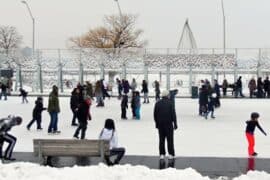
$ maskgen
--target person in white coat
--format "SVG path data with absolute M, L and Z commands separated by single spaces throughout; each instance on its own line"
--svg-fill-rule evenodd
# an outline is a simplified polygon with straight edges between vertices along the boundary
M 117 164 L 119 164 L 120 160 L 121 160 L 125 153 L 125 148 L 121 147 L 118 147 L 118 140 L 116 131 L 114 121 L 111 119 L 106 119 L 104 128 L 102 130 L 99 136 L 99 139 L 105 140 L 109 140 L 110 142 L 110 154 L 109 156 L 105 156 L 105 159 L 107 163 L 109 166 Z M 115 156 L 115 155 L 117 156 L 113 163 L 111 160 L 110 159 L 111 156 Z

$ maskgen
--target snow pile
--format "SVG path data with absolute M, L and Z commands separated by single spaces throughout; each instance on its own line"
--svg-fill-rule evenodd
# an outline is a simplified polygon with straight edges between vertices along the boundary
M 235 180 L 270 180 L 270 174 L 265 173 L 267 172 L 250 171 L 246 174 L 248 175 L 242 175 L 239 177 L 232 179 Z
M 62 179 L 69 180 L 85 179 L 98 180 L 126 180 L 124 179 L 133 180 L 174 180 L 178 179 L 185 180 L 211 180 L 207 177 L 202 176 L 194 170 L 190 168 L 183 170 L 170 169 L 162 170 L 152 170 L 146 167 L 142 166 L 134 166 L 128 165 L 109 167 L 103 164 L 96 166 L 81 167 L 75 166 L 72 168 L 59 168 L 61 169 L 40 166 L 35 164 L 29 163 L 14 163 L 10 164 L 0 164 L 0 180 L 26 180 L 30 179 L 37 180 L 58 180 Z
M 72 180 L 82 179 L 87 180 L 87 179 L 96 180 L 127 180 L 125 179 L 132 180 L 179 180 L 177 179 L 186 180 L 211 180 L 207 177 L 204 177 L 194 170 L 195 169 L 190 168 L 182 170 L 173 169 L 171 168 L 163 170 L 153 170 L 148 168 L 144 166 L 136 166 L 126 165 L 109 167 L 101 163 L 96 166 L 81 167 L 75 166 L 71 168 L 70 167 L 62 168 L 55 168 L 40 166 L 36 164 L 30 163 L 18 163 L 4 164 L 0 163 L 0 179 L 3 180 L 44 180 L 61 180 L 59 179 Z M 254 171 L 233 179 L 234 180 L 270 180 L 270 174 L 263 172 Z M 220 177 L 216 180 L 224 180 L 229 178 Z

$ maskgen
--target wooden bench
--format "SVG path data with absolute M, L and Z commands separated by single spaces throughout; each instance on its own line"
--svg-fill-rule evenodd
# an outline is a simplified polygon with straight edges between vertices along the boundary
M 110 151 L 109 150 L 109 141 L 101 140 L 84 140 L 62 139 L 34 139 L 33 141 L 34 155 L 39 157 L 39 162 L 42 164 L 46 164 L 48 159 L 48 157 L 57 156 L 68 156 L 95 157 L 100 157 L 102 161 L 104 161 L 104 157 L 105 155 L 109 155 Z

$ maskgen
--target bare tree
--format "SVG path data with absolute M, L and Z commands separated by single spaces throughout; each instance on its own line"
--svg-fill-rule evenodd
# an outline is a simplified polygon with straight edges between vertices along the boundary
M 69 39 L 71 43 L 70 47 L 75 48 L 122 48 L 139 47 L 143 47 L 148 43 L 144 40 L 140 40 L 143 30 L 135 28 L 136 21 L 138 16 L 127 14 L 122 16 L 112 15 L 104 17 L 104 26 L 91 29 L 86 33 L 81 36 L 73 37 Z
M 21 43 L 22 41 L 22 37 L 18 32 L 16 28 L 12 26 L 0 26 L 0 52 L 5 53 L 7 56 L 13 50 L 17 49 Z

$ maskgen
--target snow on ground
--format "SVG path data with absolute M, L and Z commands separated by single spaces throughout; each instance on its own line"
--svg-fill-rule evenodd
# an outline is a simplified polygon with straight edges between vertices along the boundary
M 0 164 L 0 179 L 3 180 L 44 180 L 57 180 L 61 179 L 70 180 L 74 180 L 78 179 L 78 174 L 80 175 L 80 179 L 103 180 L 126 180 L 124 179 L 133 180 L 174 180 L 178 179 L 185 180 L 210 180 L 210 178 L 204 177 L 194 170 L 190 168 L 182 170 L 178 170 L 170 168 L 163 170 L 153 170 L 143 166 L 137 166 L 125 165 L 109 167 L 103 164 L 100 164 L 96 166 L 80 167 L 75 166 L 71 168 L 70 167 L 62 168 L 55 168 L 40 166 L 36 164 L 26 163 L 13 163 L 9 164 Z M 264 172 L 253 171 L 232 180 L 270 180 L 270 175 Z M 223 180 L 228 179 L 224 177 L 221 177 L 216 180 Z
M 206 120 L 198 115 L 198 99 L 176 99 L 176 106 L 178 121 L 178 129 L 175 133 L 175 150 L 177 156 L 198 156 L 221 157 L 247 157 L 247 145 L 245 137 L 245 121 L 249 118 L 251 111 L 258 111 L 261 115 L 260 121 L 263 128 L 270 133 L 270 118 L 269 107 L 270 101 L 267 99 L 221 99 L 222 107 L 216 111 L 216 119 L 210 119 Z M 114 98 L 106 100 L 104 108 L 91 107 L 92 119 L 89 123 L 86 137 L 89 139 L 96 139 L 103 127 L 106 118 L 111 118 L 115 120 L 119 138 L 119 145 L 125 147 L 128 155 L 158 155 L 158 136 L 153 119 L 153 112 L 154 100 L 150 98 L 151 104 L 142 104 L 142 108 L 141 112 L 142 116 L 141 120 L 131 120 L 131 108 L 128 109 L 128 114 L 129 120 L 120 120 L 120 101 Z M 49 114 L 43 111 L 43 131 L 36 131 L 36 124 L 33 125 L 31 131 L 26 131 L 26 125 L 31 119 L 35 98 L 29 97 L 29 104 L 21 104 L 21 98 L 17 97 L 9 97 L 8 101 L 0 101 L 0 117 L 4 117 L 10 114 L 20 115 L 24 119 L 23 124 L 19 127 L 14 127 L 11 133 L 18 137 L 18 141 L 14 151 L 24 151 L 33 152 L 32 138 L 72 138 L 74 132 L 76 128 L 71 126 L 72 113 L 69 107 L 69 98 L 65 97 L 60 97 L 60 104 L 61 112 L 59 115 L 59 128 L 62 132 L 61 135 L 48 135 L 47 130 L 49 119 Z M 270 157 L 270 141 L 268 136 L 266 137 L 260 133 L 257 128 L 256 137 L 256 149 L 260 157 Z M 48 97 L 44 97 L 44 105 L 47 106 Z

